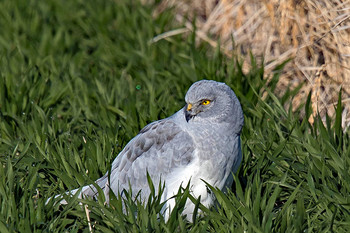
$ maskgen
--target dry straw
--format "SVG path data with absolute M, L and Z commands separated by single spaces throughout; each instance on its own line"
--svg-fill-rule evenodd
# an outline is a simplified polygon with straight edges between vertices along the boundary
M 289 87 L 293 88 L 303 83 L 302 89 L 292 102 L 294 108 L 306 101 L 307 94 L 312 90 L 312 100 L 314 113 L 320 112 L 323 117 L 327 111 L 332 117 L 334 113 L 334 105 L 337 101 L 338 91 L 342 88 L 345 107 L 343 113 L 343 126 L 348 126 L 350 122 L 350 1 L 336 0 L 254 0 L 218 0 L 164 0 L 159 7 L 158 11 L 170 6 L 175 7 L 178 21 L 185 22 L 187 30 L 192 31 L 192 20 L 196 16 L 197 37 L 208 42 L 213 46 L 218 46 L 216 41 L 220 38 L 220 45 L 224 53 L 229 56 L 234 54 L 245 60 L 244 66 L 247 72 L 249 68 L 249 54 L 250 50 L 256 57 L 264 58 L 266 77 L 271 77 L 275 67 L 287 59 L 292 59 L 285 68 L 278 84 L 279 95 Z M 312 117 L 308 120 L 313 121 Z

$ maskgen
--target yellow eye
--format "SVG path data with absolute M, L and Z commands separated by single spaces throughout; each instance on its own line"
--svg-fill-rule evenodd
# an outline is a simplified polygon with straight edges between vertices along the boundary
M 211 101 L 209 100 L 203 100 L 201 104 L 203 105 L 207 105 L 210 104 Z

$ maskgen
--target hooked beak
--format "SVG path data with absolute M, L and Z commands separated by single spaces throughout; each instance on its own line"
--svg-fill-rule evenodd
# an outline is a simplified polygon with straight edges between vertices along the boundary
M 187 107 L 185 113 L 185 118 L 187 122 L 195 116 L 191 114 L 192 110 L 192 104 L 187 104 Z

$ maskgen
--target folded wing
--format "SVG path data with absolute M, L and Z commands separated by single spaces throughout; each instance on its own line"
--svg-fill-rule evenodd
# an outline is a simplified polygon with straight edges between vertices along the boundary
M 171 172 L 178 168 L 185 167 L 192 162 L 195 148 L 193 141 L 190 135 L 184 131 L 172 121 L 168 119 L 164 119 L 150 124 L 143 128 L 138 135 L 131 140 L 119 154 L 112 164 L 110 178 L 108 173 L 96 181 L 96 184 L 100 186 L 104 191 L 107 198 L 111 188 L 115 194 L 131 188 L 134 194 L 140 191 L 143 198 L 148 197 L 150 193 L 147 180 L 147 171 L 157 189 L 160 179 L 164 181 Z M 96 189 L 92 185 L 83 187 L 82 194 L 88 196 L 93 196 L 97 195 Z

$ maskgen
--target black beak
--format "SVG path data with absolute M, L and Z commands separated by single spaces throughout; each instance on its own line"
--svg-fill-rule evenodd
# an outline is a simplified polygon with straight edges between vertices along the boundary
M 192 111 L 193 105 L 190 103 L 189 102 L 186 106 L 185 110 L 184 108 L 185 114 L 185 118 L 187 122 L 195 116 L 196 115 L 192 114 L 193 110 Z
M 192 113 L 188 112 L 190 111 L 185 110 L 185 118 L 187 122 L 195 116 L 190 114 Z

